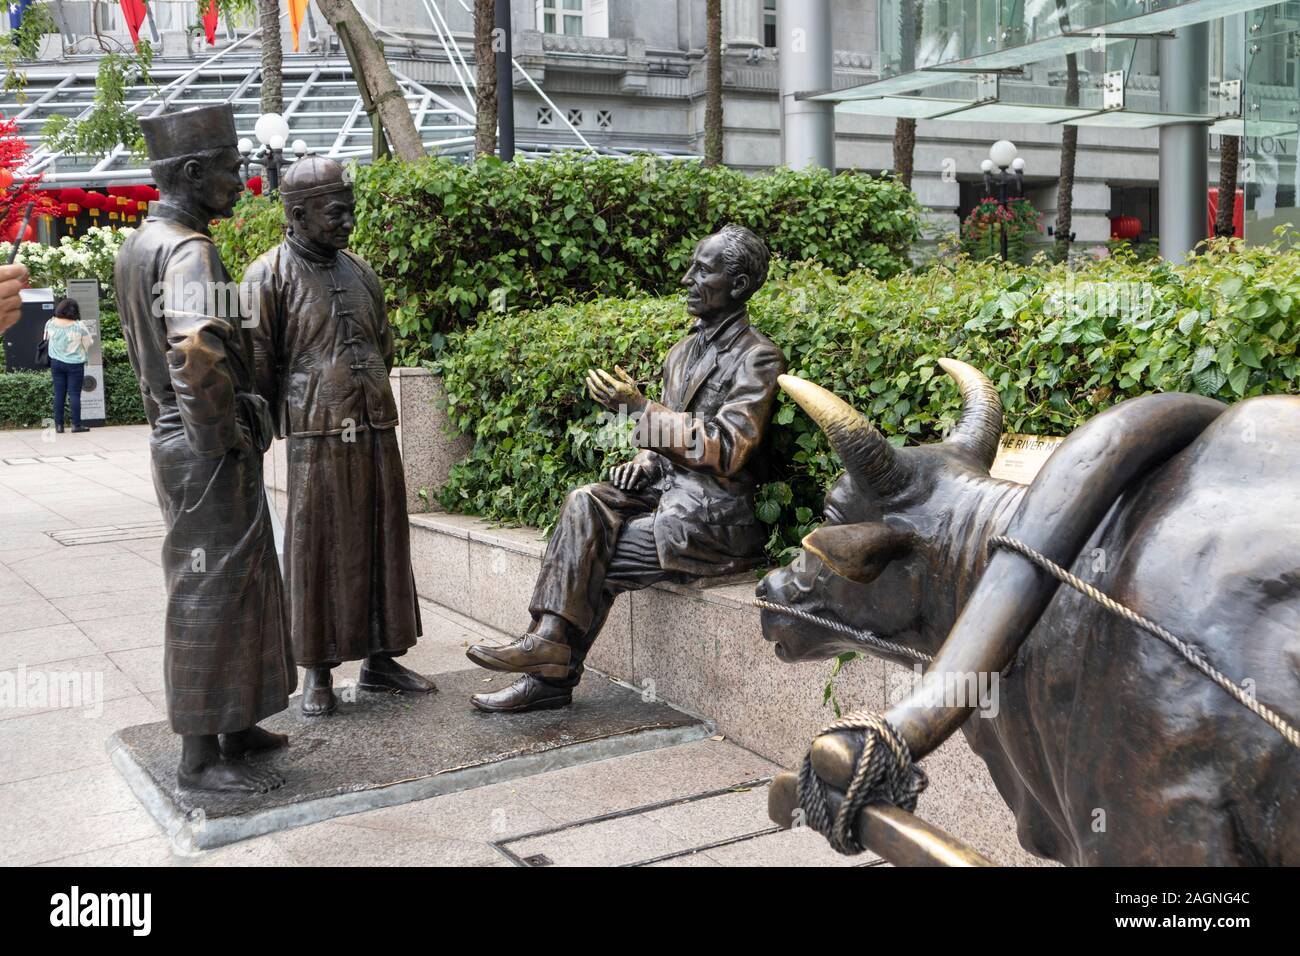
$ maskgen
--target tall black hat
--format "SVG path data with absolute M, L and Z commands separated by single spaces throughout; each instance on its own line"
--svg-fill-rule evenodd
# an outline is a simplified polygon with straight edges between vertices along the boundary
M 167 112 L 140 120 L 149 158 L 153 162 L 182 157 L 225 146 L 237 147 L 237 138 L 233 108 L 229 103 L 197 107 L 177 112 Z

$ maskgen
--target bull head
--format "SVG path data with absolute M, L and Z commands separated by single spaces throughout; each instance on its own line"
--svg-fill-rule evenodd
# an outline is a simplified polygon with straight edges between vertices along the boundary
M 961 553 L 974 546 L 987 511 L 996 508 L 996 500 L 1014 492 L 1007 485 L 988 478 L 1002 430 L 1002 406 L 996 389 L 984 375 L 963 362 L 942 358 L 939 365 L 960 386 L 964 407 L 958 423 L 940 444 L 896 449 L 865 416 L 823 388 L 792 375 L 781 376 L 780 385 L 826 433 L 846 472 L 827 493 L 826 524 L 803 539 L 804 555 L 790 566 L 770 573 L 759 586 L 759 597 L 840 621 L 918 649 L 940 641 L 952 619 L 944 610 L 951 603 L 934 594 L 930 582 L 946 568 L 960 588 L 974 565 Z M 860 646 L 840 632 L 765 613 L 764 632 L 784 661 L 823 658 Z

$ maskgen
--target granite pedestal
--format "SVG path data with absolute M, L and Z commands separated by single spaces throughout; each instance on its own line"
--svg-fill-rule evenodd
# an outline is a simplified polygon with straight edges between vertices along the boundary
M 711 725 L 594 673 L 578 688 L 571 708 L 514 715 L 488 715 L 473 709 L 467 699 L 474 693 L 504 688 L 514 676 L 471 669 L 437 675 L 440 692 L 416 698 L 359 691 L 346 695 L 335 714 L 324 718 L 304 718 L 296 696 L 288 710 L 262 723 L 263 728 L 290 735 L 289 748 L 251 758 L 274 767 L 287 783 L 269 794 L 229 794 L 182 790 L 175 783 L 181 742 L 165 722 L 134 726 L 114 734 L 107 743 L 111 759 L 149 812 L 182 852 L 214 847 L 347 814 L 409 802 L 577 764 L 688 742 L 713 734 Z

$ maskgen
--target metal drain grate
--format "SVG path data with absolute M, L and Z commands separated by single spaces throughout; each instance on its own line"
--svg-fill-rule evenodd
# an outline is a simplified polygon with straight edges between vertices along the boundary
M 163 537 L 166 532 L 165 524 L 158 521 L 137 524 L 83 528 L 48 532 L 49 536 L 59 544 L 70 547 L 117 541 L 158 538 Z

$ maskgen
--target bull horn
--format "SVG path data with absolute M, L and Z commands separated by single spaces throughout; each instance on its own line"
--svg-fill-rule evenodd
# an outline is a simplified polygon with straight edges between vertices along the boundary
M 959 385 L 963 400 L 963 409 L 960 419 L 944 442 L 959 446 L 971 452 L 986 470 L 992 466 L 999 446 L 1003 422 L 1003 409 L 998 390 L 982 372 L 963 362 L 948 358 L 938 359 L 940 367 Z
M 813 383 L 792 375 L 781 375 L 778 380 L 780 385 L 825 433 L 848 473 L 857 482 L 870 488 L 883 498 L 895 494 L 907 485 L 911 477 L 910 471 L 901 457 L 873 424 L 862 414 L 830 392 Z

